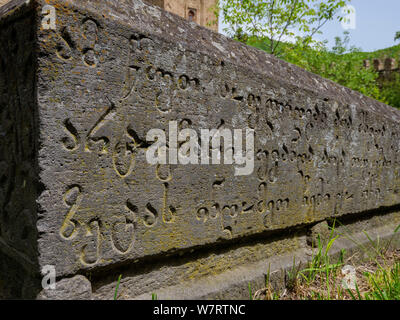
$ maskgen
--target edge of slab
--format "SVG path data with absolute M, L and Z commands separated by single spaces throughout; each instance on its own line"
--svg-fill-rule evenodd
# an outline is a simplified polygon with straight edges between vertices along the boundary
M 12 1 L 8 2 L 2 6 L 0 6 L 0 19 L 4 18 L 12 14 L 22 8 L 25 7 L 29 6 L 33 1 L 34 0 L 10 0 Z
M 252 71 L 258 74 L 272 78 L 276 75 L 281 75 L 277 81 L 319 94 L 322 97 L 332 99 L 344 104 L 356 104 L 360 108 L 375 114 L 380 114 L 393 121 L 400 122 L 400 111 L 394 108 L 341 85 L 305 70 L 297 66 L 279 59 L 259 49 L 245 45 L 199 25 L 155 6 L 145 3 L 139 0 L 49 0 L 45 3 L 64 3 L 100 16 L 106 19 L 110 18 L 135 30 L 140 30 L 151 35 L 163 38 L 165 41 L 182 45 L 189 50 L 196 51 L 219 60 L 224 60 Z

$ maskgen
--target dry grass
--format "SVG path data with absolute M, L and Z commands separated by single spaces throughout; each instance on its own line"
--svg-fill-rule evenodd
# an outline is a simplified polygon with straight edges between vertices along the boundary
M 285 285 L 283 290 L 277 291 L 271 286 L 268 278 L 266 288 L 256 291 L 252 298 L 256 300 L 359 300 L 400 300 L 400 250 L 380 247 L 374 243 L 365 253 L 369 257 L 367 261 L 360 263 L 361 259 L 357 255 L 361 254 L 362 252 L 345 259 L 344 252 L 338 262 L 334 263 L 330 262 L 328 253 L 331 246 L 336 238 L 329 239 L 328 245 L 323 248 L 319 240 L 318 250 L 310 263 L 305 269 L 301 269 L 294 264 Z M 342 270 L 344 266 L 349 266 L 354 268 L 355 272 L 355 289 L 348 289 L 343 282 L 347 279 Z M 399 226 L 395 231 L 399 231 Z
M 342 272 L 340 266 L 328 273 L 324 272 L 317 273 L 313 281 L 309 282 L 302 278 L 298 278 L 295 285 L 291 291 L 286 289 L 280 297 L 283 300 L 299 300 L 310 299 L 323 300 L 327 299 L 332 300 L 353 300 L 359 296 L 364 297 L 376 289 L 371 279 L 371 275 L 379 279 L 384 272 L 389 273 L 396 264 L 400 262 L 400 250 L 386 252 L 384 257 L 379 256 L 376 261 L 372 261 L 359 265 L 353 264 L 349 258 L 344 265 L 350 265 L 354 267 L 356 271 L 356 281 L 358 290 L 351 290 L 351 293 L 342 286 L 342 282 L 345 277 Z

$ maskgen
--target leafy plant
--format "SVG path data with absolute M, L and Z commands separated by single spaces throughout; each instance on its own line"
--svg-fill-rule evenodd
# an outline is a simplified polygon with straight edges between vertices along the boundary
M 378 80 L 379 74 L 372 68 L 365 68 L 363 64 L 364 59 L 372 58 L 358 48 L 350 45 L 350 37 L 348 32 L 344 32 L 343 37 L 336 37 L 335 42 L 335 46 L 330 50 L 326 47 L 326 42 L 318 42 L 311 46 L 300 38 L 294 43 L 282 43 L 280 58 L 288 62 L 292 63 L 313 73 L 317 74 L 379 101 L 400 108 L 400 75 L 396 74 L 392 80 L 384 82 Z M 268 39 L 253 38 L 248 38 L 247 43 L 262 50 L 268 51 L 269 43 Z M 389 54 L 398 54 L 395 47 L 390 50 L 383 51 L 378 54 L 386 55 Z
M 321 33 L 321 29 L 327 22 L 336 18 L 341 22 L 344 17 L 339 14 L 340 9 L 344 8 L 351 0 L 328 0 L 324 1 L 310 0 L 219 0 L 215 10 L 216 17 L 222 12 L 222 22 L 227 25 L 224 31 L 237 40 L 244 42 L 251 38 L 255 38 L 259 40 L 269 39 L 267 50 L 270 54 L 280 55 L 280 48 L 283 40 L 296 37 L 301 40 L 301 44 L 307 44 L 314 43 L 314 35 Z
M 400 31 L 397 31 L 394 38 L 394 41 L 400 40 Z
M 396 73 L 394 73 L 392 79 L 386 80 L 384 80 L 381 85 L 381 91 L 382 101 L 390 105 L 395 107 L 400 108 L 400 74 Z

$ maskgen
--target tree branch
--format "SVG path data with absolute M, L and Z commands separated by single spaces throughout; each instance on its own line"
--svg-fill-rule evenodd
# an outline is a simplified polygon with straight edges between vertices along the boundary
M 269 23 L 270 27 L 270 53 L 273 54 L 274 54 L 274 46 L 273 29 L 272 23 L 273 17 L 273 12 L 275 4 L 275 0 L 272 0 L 270 10 L 270 19 Z
M 291 23 L 293 18 L 293 15 L 297 6 L 299 0 L 295 0 L 294 5 L 292 6 L 289 18 L 280 36 L 274 49 L 273 48 L 274 53 L 276 49 L 277 49 L 280 44 L 280 42 L 287 29 Z

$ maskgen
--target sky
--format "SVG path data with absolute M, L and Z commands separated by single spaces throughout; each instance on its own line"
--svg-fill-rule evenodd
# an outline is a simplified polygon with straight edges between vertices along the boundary
M 390 47 L 396 44 L 400 44 L 400 41 L 395 42 L 394 38 L 396 31 L 400 31 L 400 0 L 353 0 L 349 3 L 355 8 L 355 29 L 347 29 L 350 33 L 350 44 L 369 52 L 385 48 Z M 335 20 L 327 23 L 322 29 L 323 34 L 318 36 L 318 40 L 328 40 L 328 47 L 333 47 L 335 36 L 343 36 L 344 29 L 339 21 Z M 223 27 L 220 23 L 220 32 Z

